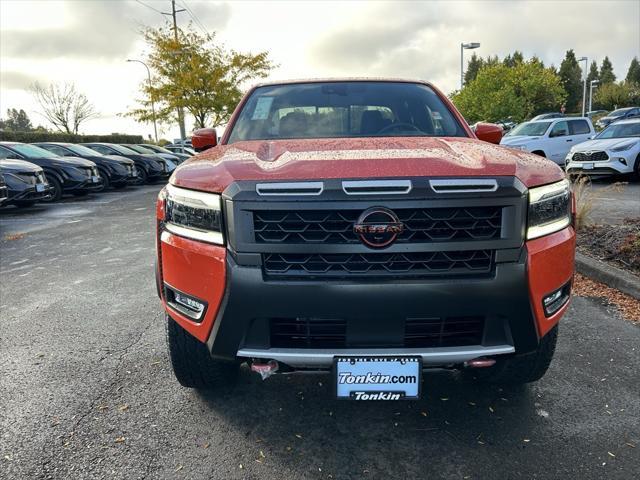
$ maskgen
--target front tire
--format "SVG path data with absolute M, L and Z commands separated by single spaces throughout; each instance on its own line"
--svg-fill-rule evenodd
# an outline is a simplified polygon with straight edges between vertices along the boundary
M 175 377 L 182 386 L 190 388 L 203 389 L 220 389 L 233 383 L 239 373 L 239 364 L 235 362 L 230 362 L 213 359 L 210 354 L 206 345 L 195 338 L 174 321 L 170 316 L 166 315 L 167 325 L 167 340 L 170 358 Z
M 62 185 L 56 178 L 52 176 L 47 176 L 47 181 L 52 188 L 51 196 L 48 199 L 40 201 L 47 202 L 55 202 L 59 201 L 62 197 L 63 191 Z
M 147 183 L 148 183 L 148 174 L 144 168 L 139 168 L 138 171 L 138 177 L 136 183 L 136 185 L 143 185 Z
M 548 332 L 541 340 L 536 350 L 527 354 L 517 355 L 508 358 L 498 359 L 495 365 L 489 368 L 479 369 L 474 372 L 474 378 L 482 382 L 495 384 L 516 385 L 534 382 L 541 379 L 547 371 L 551 363 L 555 351 L 558 334 L 558 324 L 553 329 Z

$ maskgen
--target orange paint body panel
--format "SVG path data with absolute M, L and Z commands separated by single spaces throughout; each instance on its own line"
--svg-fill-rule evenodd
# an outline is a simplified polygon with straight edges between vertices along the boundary
M 161 237 L 160 247 L 162 251 L 162 274 L 164 282 L 179 290 L 206 301 L 208 305 L 202 323 L 196 323 L 173 309 L 163 300 L 164 307 L 174 320 L 192 335 L 201 341 L 205 343 L 211 332 L 217 314 L 224 295 L 226 280 L 226 248 L 180 237 L 165 231 Z
M 568 302 L 560 310 L 550 317 L 545 316 L 542 301 L 544 297 L 561 287 L 573 278 L 574 270 L 575 232 L 571 226 L 556 233 L 526 242 L 528 254 L 527 269 L 530 296 L 539 336 L 543 336 L 556 325 L 568 307 Z

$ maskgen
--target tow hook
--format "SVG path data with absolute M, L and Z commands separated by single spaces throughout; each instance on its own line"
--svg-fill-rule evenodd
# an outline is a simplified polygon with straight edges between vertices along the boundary
M 465 362 L 464 366 L 470 368 L 485 368 L 493 366 L 496 362 L 495 359 L 487 358 L 476 358 Z
M 261 377 L 263 381 L 264 380 L 277 372 L 279 368 L 278 362 L 274 360 L 271 360 L 266 363 L 252 362 L 250 367 L 251 371 L 258 373 Z

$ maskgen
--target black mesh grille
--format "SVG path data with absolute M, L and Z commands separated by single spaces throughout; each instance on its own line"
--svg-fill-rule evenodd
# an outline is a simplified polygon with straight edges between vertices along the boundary
M 435 276 L 439 278 L 462 276 L 482 276 L 491 273 L 493 265 L 493 252 L 489 250 L 471 250 L 467 251 L 402 253 L 313 254 L 263 254 L 263 267 L 265 275 L 272 278 L 283 277 L 289 278 L 304 277 L 342 278 L 365 277 L 426 277 Z
M 594 151 L 589 154 L 582 152 L 578 152 L 574 153 L 573 158 L 572 156 L 573 161 L 580 162 L 601 161 L 605 161 L 609 159 L 609 157 L 607 153 L 603 151 Z
M 346 347 L 346 321 L 341 319 L 316 319 L 294 318 L 275 318 L 270 320 L 271 347 L 278 348 L 321 348 Z
M 403 347 L 410 348 L 426 348 L 476 345 L 481 345 L 484 329 L 484 316 L 467 316 L 465 317 L 449 317 L 443 318 L 435 317 L 409 318 L 405 320 L 405 326 Z M 269 320 L 270 330 L 270 342 L 272 348 L 346 348 L 350 346 L 347 334 L 347 321 L 343 319 L 279 318 L 273 318 Z
M 404 230 L 394 243 L 414 243 L 471 240 L 488 240 L 500 238 L 501 233 L 502 207 L 456 207 L 454 208 L 438 208 L 398 209 L 394 211 L 404 226 Z M 360 243 L 360 239 L 352 230 L 362 210 L 313 210 L 311 211 L 257 211 L 253 212 L 255 238 L 257 243 L 301 244 L 316 243 L 347 244 Z
M 426 318 L 411 318 L 406 320 L 405 327 L 405 346 L 409 348 L 428 347 L 461 346 L 476 345 L 482 344 L 482 337 L 484 329 L 484 318 L 480 316 L 470 316 L 468 317 Z

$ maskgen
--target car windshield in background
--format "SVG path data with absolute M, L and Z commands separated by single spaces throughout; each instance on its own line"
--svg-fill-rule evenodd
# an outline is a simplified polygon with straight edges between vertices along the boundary
M 9 146 L 15 151 L 28 158 L 48 158 L 57 157 L 59 156 L 47 150 L 37 146 L 28 144 L 13 144 Z
M 121 154 L 126 155 L 135 155 L 139 153 L 129 148 L 121 146 L 122 145 L 109 144 L 108 146 Z
M 64 147 L 76 154 L 80 156 L 96 156 L 101 155 L 100 153 L 87 147 L 81 145 L 69 144 L 65 144 Z
M 251 94 L 234 125 L 228 143 L 247 140 L 322 138 L 412 136 L 467 136 L 463 128 L 435 92 L 424 84 L 396 82 L 320 82 L 278 85 L 259 87 Z
M 625 108 L 623 109 L 619 109 L 612 112 L 607 115 L 609 117 L 618 117 L 624 115 L 626 112 L 630 110 L 629 108 Z
M 619 123 L 611 125 L 598 134 L 595 138 L 600 139 L 620 138 L 635 137 L 640 137 L 640 122 L 635 122 L 631 123 Z
M 551 122 L 526 122 L 517 126 L 509 132 L 506 136 L 539 136 L 544 135 L 547 130 L 551 124 Z
M 157 152 L 155 152 L 151 149 L 143 147 L 136 145 L 127 145 L 125 148 L 131 149 L 137 153 L 144 154 L 154 154 Z

